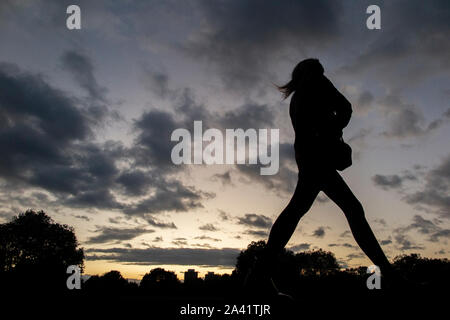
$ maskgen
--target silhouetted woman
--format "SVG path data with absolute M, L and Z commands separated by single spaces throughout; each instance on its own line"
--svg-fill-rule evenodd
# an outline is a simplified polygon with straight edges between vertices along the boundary
M 382 273 L 391 271 L 391 266 L 375 237 L 365 217 L 363 207 L 336 169 L 334 144 L 342 138 L 342 129 L 347 126 L 352 112 L 350 103 L 333 85 L 325 76 L 323 67 L 317 59 L 307 59 L 300 62 L 292 72 L 292 79 L 285 85 L 279 88 L 286 99 L 293 93 L 290 104 L 290 115 L 295 133 L 295 157 L 299 172 L 297 186 L 291 200 L 272 226 L 266 248 L 265 258 L 260 258 L 266 266 L 271 264 L 289 241 L 300 219 L 311 207 L 318 193 L 322 191 L 342 209 L 348 221 L 352 233 L 357 243 L 374 264 L 380 267 Z

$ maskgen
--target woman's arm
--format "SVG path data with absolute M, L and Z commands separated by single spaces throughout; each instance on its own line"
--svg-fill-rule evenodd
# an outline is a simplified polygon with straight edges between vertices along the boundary
M 351 103 L 345 98 L 343 94 L 338 91 L 331 82 L 330 80 L 324 77 L 326 79 L 328 90 L 327 90 L 329 95 L 328 99 L 329 107 L 331 107 L 334 114 L 336 118 L 335 117 L 336 124 L 339 130 L 341 130 L 347 126 L 349 122 L 351 117 L 352 111 Z

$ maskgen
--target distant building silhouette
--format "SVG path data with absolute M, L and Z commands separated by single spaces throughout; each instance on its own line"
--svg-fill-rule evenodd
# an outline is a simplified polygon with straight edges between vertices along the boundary
M 188 271 L 186 272 L 184 272 L 184 280 L 185 284 L 187 282 L 194 281 L 198 279 L 198 272 L 193 269 L 188 269 Z
M 208 281 L 213 280 L 218 278 L 218 274 L 217 276 L 214 272 L 207 272 L 207 274 L 205 276 L 205 281 Z

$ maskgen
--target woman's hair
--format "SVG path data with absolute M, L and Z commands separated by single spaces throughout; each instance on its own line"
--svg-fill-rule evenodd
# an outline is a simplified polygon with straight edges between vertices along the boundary
M 321 75 L 324 73 L 324 69 L 318 59 L 313 58 L 309 58 L 301 61 L 297 64 L 292 73 L 292 77 L 289 82 L 282 86 L 278 86 L 278 90 L 283 94 L 284 99 L 288 98 L 291 94 L 299 88 L 303 86 L 308 80 L 315 76 Z

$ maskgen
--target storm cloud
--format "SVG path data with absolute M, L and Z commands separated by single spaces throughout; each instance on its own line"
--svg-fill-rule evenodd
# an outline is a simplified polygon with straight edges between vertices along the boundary
M 115 248 L 107 249 L 87 249 L 86 251 L 88 260 L 108 260 L 118 262 L 155 265 L 161 264 L 170 265 L 187 265 L 210 266 L 222 266 L 231 267 L 235 265 L 237 257 L 241 250 L 232 248 L 212 249 L 182 248 L 163 248 L 151 247 L 153 248 L 141 249 Z
M 87 240 L 87 244 L 96 244 L 112 242 L 119 241 L 124 241 L 133 239 L 141 235 L 151 233 L 155 230 L 139 228 L 126 229 L 114 228 L 102 227 L 96 231 L 97 235 L 91 237 Z
M 203 17 L 205 32 L 200 33 L 185 45 L 186 51 L 191 55 L 213 63 L 217 68 L 226 87 L 233 89 L 239 89 L 243 87 L 247 89 L 253 88 L 267 73 L 268 59 L 277 55 L 290 48 L 301 50 L 306 47 L 322 47 L 338 36 L 339 32 L 338 18 L 341 12 L 341 5 L 337 2 L 321 1 L 297 1 L 287 0 L 266 2 L 263 6 L 259 1 L 251 0 L 234 0 L 227 3 L 214 3 L 206 1 L 198 2 L 198 7 Z
M 432 212 L 442 217 L 446 218 L 450 218 L 450 155 L 448 155 L 442 159 L 440 164 L 427 172 L 425 178 L 425 182 L 419 191 L 408 194 L 405 199 L 408 203 L 419 206 L 419 208 L 427 207 L 432 210 Z
M 270 218 L 266 216 L 252 213 L 248 213 L 243 217 L 238 217 L 238 224 L 259 228 L 269 228 L 272 224 L 272 222 Z

